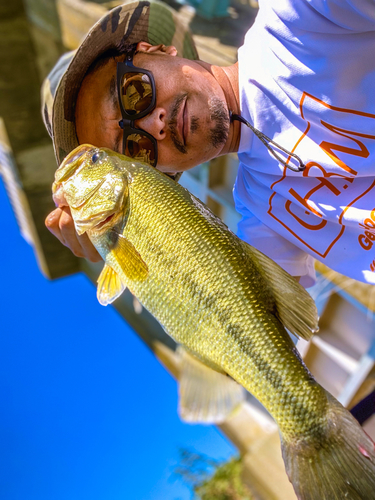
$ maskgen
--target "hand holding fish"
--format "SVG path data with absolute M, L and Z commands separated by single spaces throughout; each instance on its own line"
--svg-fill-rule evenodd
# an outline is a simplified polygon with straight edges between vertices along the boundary
M 155 169 L 108 150 L 82 145 L 70 153 L 56 172 L 53 192 L 56 203 L 69 205 L 78 235 L 86 233 L 106 263 L 98 279 L 98 300 L 105 305 L 116 299 L 127 287 L 183 348 L 180 383 L 180 413 L 185 420 L 218 422 L 223 420 L 241 400 L 243 385 L 267 408 L 279 426 L 283 456 L 288 476 L 300 500 L 375 500 L 375 455 L 374 444 L 347 410 L 316 382 L 303 363 L 286 329 L 302 338 L 309 339 L 318 330 L 316 306 L 310 296 L 293 278 L 267 257 L 235 236 L 209 209 L 182 187 Z
M 70 249 L 75 256 L 85 258 L 92 262 L 99 262 L 102 258 L 86 234 L 78 235 L 76 232 L 73 217 L 72 219 L 70 208 L 67 206 L 59 206 L 55 210 L 50 213 L 46 219 L 45 224 L 47 228 L 55 237 L 59 239 L 62 244 Z

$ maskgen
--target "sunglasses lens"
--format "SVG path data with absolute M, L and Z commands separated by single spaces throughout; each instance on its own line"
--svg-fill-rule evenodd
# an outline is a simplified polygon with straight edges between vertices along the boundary
M 155 147 L 151 139 L 144 135 L 140 133 L 134 133 L 127 136 L 125 145 L 124 150 L 124 154 L 128 156 L 137 160 L 145 162 L 152 166 L 156 165 Z
M 131 116 L 144 111 L 151 106 L 152 98 L 152 88 L 149 76 L 141 72 L 137 73 L 125 73 L 121 80 L 121 88 L 120 90 L 122 105 L 125 111 Z

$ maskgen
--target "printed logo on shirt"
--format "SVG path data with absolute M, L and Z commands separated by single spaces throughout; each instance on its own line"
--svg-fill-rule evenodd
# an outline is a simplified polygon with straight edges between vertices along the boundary
M 307 123 L 306 129 L 292 150 L 303 159 L 312 158 L 306 165 L 302 177 L 309 177 L 310 182 L 302 182 L 301 174 L 296 174 L 297 180 L 285 169 L 282 178 L 275 182 L 270 188 L 275 191 L 270 197 L 268 214 L 307 247 L 321 257 L 325 258 L 345 232 L 345 223 L 359 224 L 362 236 L 358 236 L 358 244 L 364 249 L 370 250 L 374 242 L 374 226 L 366 227 L 365 220 L 369 221 L 375 198 L 375 180 L 369 184 L 369 178 L 358 174 L 359 168 L 363 172 L 369 163 L 370 152 L 375 146 L 375 135 L 367 132 L 375 130 L 375 115 L 349 109 L 334 107 L 309 94 L 303 93 L 300 103 L 301 116 Z M 285 201 L 285 189 L 289 199 Z
M 371 212 L 370 217 L 364 219 L 363 224 L 361 222 L 359 225 L 361 228 L 361 233 L 358 237 L 358 241 L 361 247 L 365 250 L 371 250 L 373 246 L 375 239 L 375 207 Z M 373 261 L 370 266 L 371 270 L 375 272 L 374 263 Z

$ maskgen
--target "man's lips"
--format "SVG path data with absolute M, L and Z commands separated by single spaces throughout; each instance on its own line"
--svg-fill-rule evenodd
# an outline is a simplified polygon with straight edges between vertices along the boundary
M 187 103 L 187 95 L 184 100 L 181 103 L 177 118 L 177 130 L 181 144 L 186 145 L 186 141 L 188 130 L 188 115 L 186 101 Z

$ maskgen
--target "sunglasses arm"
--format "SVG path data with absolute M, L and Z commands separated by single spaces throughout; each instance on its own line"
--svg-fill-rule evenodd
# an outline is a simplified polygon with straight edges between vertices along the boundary
M 134 128 L 134 122 L 133 120 L 129 120 L 125 118 L 122 118 L 119 122 L 119 124 L 120 128 L 124 130 L 125 129 L 130 127 Z

